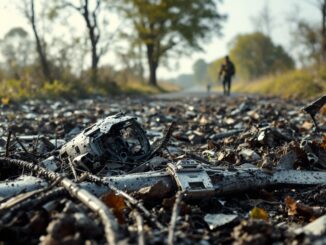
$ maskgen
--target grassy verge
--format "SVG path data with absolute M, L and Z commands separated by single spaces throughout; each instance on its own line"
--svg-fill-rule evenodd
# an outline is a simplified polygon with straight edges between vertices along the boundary
M 233 91 L 237 92 L 248 93 L 256 93 L 265 95 L 280 96 L 284 98 L 309 98 L 316 97 L 322 95 L 326 93 L 326 65 L 323 66 L 300 69 L 289 71 L 285 73 L 277 75 L 262 78 L 255 81 L 249 82 L 240 81 L 234 83 L 233 87 Z
M 155 87 L 149 85 L 138 81 L 132 81 L 120 84 L 112 83 L 104 83 L 106 82 L 99 83 L 95 86 L 92 84 L 87 84 L 83 82 L 74 82 L 66 83 L 68 82 L 55 81 L 52 83 L 45 82 L 41 84 L 35 83 L 29 81 L 15 80 L 7 80 L 5 81 L 0 81 L 0 98 L 3 103 L 11 100 L 18 101 L 29 99 L 41 99 L 72 98 L 77 98 L 88 97 L 94 95 L 98 95 L 107 96 L 123 94 L 153 94 L 176 91 L 179 89 L 176 85 L 165 82 L 159 82 L 159 86 Z
M 169 92 L 174 92 L 179 90 L 180 88 L 174 84 L 166 82 L 159 82 L 157 87 L 151 86 L 149 84 L 140 82 L 131 81 L 120 85 L 119 87 L 121 91 L 121 92 L 129 94 L 155 94 Z

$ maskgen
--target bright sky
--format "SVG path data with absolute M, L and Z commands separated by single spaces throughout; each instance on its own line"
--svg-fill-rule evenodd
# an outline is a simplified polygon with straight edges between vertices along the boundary
M 277 43 L 282 44 L 286 49 L 290 48 L 290 44 L 289 29 L 286 20 L 290 14 L 297 10 L 294 6 L 298 6 L 300 11 L 297 11 L 297 16 L 313 21 L 319 21 L 319 14 L 317 8 L 312 5 L 308 0 L 224 0 L 224 3 L 220 7 L 222 13 L 228 14 L 228 18 L 224 25 L 223 32 L 223 37 L 214 39 L 211 43 L 205 46 L 205 52 L 201 53 L 195 53 L 189 57 L 181 57 L 178 62 L 171 62 L 169 70 L 163 67 L 159 67 L 158 74 L 160 78 L 169 78 L 177 75 L 181 73 L 190 73 L 192 70 L 192 64 L 199 58 L 203 58 L 208 62 L 225 55 L 228 51 L 228 43 L 238 34 L 251 32 L 255 29 L 250 18 L 255 15 L 262 9 L 266 2 L 268 2 L 272 15 L 275 16 L 276 21 L 276 25 L 272 34 L 273 40 Z M 30 28 L 20 12 L 16 9 L 14 4 L 12 4 L 13 0 L 0 0 L 0 39 L 9 30 L 14 27 L 21 26 L 28 30 Z M 80 22 L 80 26 L 85 23 Z

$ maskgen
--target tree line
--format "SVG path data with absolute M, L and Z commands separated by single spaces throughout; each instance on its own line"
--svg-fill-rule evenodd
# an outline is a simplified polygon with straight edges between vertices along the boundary
M 170 57 L 201 50 L 204 42 L 209 40 L 212 36 L 220 34 L 223 22 L 227 17 L 219 12 L 220 1 L 213 0 L 79 0 L 21 0 L 16 3 L 29 24 L 30 30 L 26 30 L 20 27 L 14 28 L 7 33 L 1 40 L 1 49 L 5 61 L 2 67 L 2 78 L 22 80 L 29 79 L 38 82 L 46 81 L 52 83 L 57 80 L 68 82 L 74 80 L 86 80 L 95 86 L 107 79 L 104 75 L 115 69 L 101 65 L 101 60 L 116 43 L 123 42 L 128 44 L 117 50 L 116 54 L 125 65 L 124 68 L 138 77 L 144 77 L 144 56 L 148 67 L 148 83 L 157 87 L 157 69 Z M 118 16 L 122 21 L 122 25 L 111 31 L 110 16 Z M 79 29 L 73 26 L 72 16 L 77 16 L 86 33 L 79 33 Z M 84 57 L 89 60 L 89 66 L 85 68 Z
M 276 75 L 295 68 L 295 67 L 324 66 L 326 61 L 326 0 L 313 0 L 308 2 L 314 5 L 318 11 L 320 21 L 316 23 L 301 18 L 298 14 L 300 11 L 295 8 L 295 13 L 290 15 L 287 19 L 287 24 L 290 30 L 291 38 L 290 48 L 286 50 L 280 45 L 276 45 L 271 35 L 275 26 L 275 18 L 272 14 L 267 3 L 256 16 L 252 17 L 252 21 L 255 28 L 255 32 L 238 35 L 230 42 L 230 47 L 229 54 L 237 67 L 237 77 L 242 80 L 251 81 L 269 75 Z M 203 59 L 199 59 L 193 63 L 193 76 L 187 78 L 199 83 L 216 82 L 217 78 L 217 74 L 225 57 L 221 57 L 209 63 Z M 180 80 L 185 76 L 181 75 Z

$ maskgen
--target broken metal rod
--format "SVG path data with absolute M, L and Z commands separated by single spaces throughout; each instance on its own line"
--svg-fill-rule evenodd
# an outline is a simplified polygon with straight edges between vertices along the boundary
M 116 195 L 119 195 L 123 197 L 127 200 L 128 200 L 131 205 L 135 207 L 143 213 L 147 219 L 151 221 L 157 227 L 162 230 L 164 229 L 164 227 L 145 207 L 142 203 L 124 191 L 121 190 L 112 185 L 107 182 L 105 182 L 100 178 L 91 174 L 87 173 L 84 178 L 95 183 L 102 184 L 106 186 L 110 189 L 115 192 Z
M 272 172 L 256 168 L 233 168 L 231 169 L 219 167 L 210 167 L 201 165 L 188 160 L 188 161 L 181 161 L 175 165 L 169 164 L 166 170 L 106 177 L 102 177 L 101 180 L 104 184 L 100 185 L 95 182 L 83 182 L 79 184 L 80 188 L 87 190 L 97 196 L 107 193 L 112 185 L 120 190 L 127 192 L 132 192 L 137 191 L 144 187 L 148 187 L 156 185 L 163 185 L 166 192 L 162 193 L 162 197 L 157 196 L 157 198 L 161 198 L 165 197 L 166 193 L 172 193 L 178 190 L 185 192 L 185 198 L 193 199 L 205 197 L 212 195 L 222 195 L 251 190 L 256 190 L 257 188 L 276 187 L 281 185 L 302 186 L 320 185 L 326 183 L 326 172 L 290 170 L 276 170 Z M 27 169 L 33 170 L 42 176 L 43 175 L 57 176 L 56 173 L 48 171 L 31 163 Z M 11 187 L 10 183 L 2 186 L 0 182 L 0 196 L 8 196 Z M 4 162 L 8 164 L 8 158 L 0 158 L 0 164 Z M 19 163 L 23 162 L 22 166 L 26 166 L 26 162 L 15 160 L 11 160 Z M 67 179 L 71 184 L 78 185 Z

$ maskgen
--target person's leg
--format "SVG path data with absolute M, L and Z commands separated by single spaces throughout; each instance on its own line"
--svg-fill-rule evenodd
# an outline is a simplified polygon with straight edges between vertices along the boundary
M 230 78 L 229 77 L 225 77 L 225 95 L 229 95 L 230 91 L 229 92 L 230 86 Z
M 229 77 L 228 80 L 228 95 L 230 95 L 231 83 L 231 77 Z
M 225 76 L 223 79 L 223 91 L 224 95 L 227 95 L 227 80 Z
M 230 77 L 229 80 L 229 87 L 228 92 L 229 90 L 229 95 L 230 95 L 232 83 L 232 77 Z

